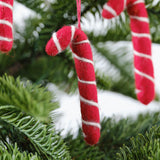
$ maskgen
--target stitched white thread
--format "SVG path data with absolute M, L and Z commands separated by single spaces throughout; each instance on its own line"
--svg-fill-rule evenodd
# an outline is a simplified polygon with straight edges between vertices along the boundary
M 139 21 L 149 23 L 149 19 L 146 17 L 133 16 L 130 16 L 130 18 L 135 19 Z
M 55 44 L 57 48 L 58 52 L 62 52 L 62 48 L 61 47 L 58 39 L 57 38 L 56 32 L 54 33 L 53 33 L 52 37 Z
M 142 91 L 140 89 L 136 89 L 135 92 L 137 94 L 138 94 Z
M 152 60 L 152 56 L 148 55 L 144 53 L 139 52 L 135 50 L 134 51 L 134 55 L 141 57 L 142 57 Z
M 94 85 L 96 85 L 96 81 L 92 81 L 80 80 L 78 77 L 78 81 L 82 83 Z
M 98 103 L 93 101 L 89 100 L 86 99 L 81 96 L 80 95 L 80 100 L 83 102 L 88 104 L 99 108 Z
M 0 40 L 3 41 L 8 41 L 9 42 L 14 41 L 12 39 L 5 37 L 0 36 Z
M 96 127 L 100 129 L 101 127 L 99 123 L 93 122 L 82 120 L 82 122 L 83 124 L 92 126 Z
M 145 73 L 142 72 L 135 68 L 134 71 L 135 69 L 135 73 L 139 74 L 139 75 L 144 77 L 148 79 L 154 83 L 154 78 Z
M 109 12 L 114 16 L 116 17 L 117 15 L 116 11 L 112 8 L 106 4 L 102 7 Z
M 138 0 L 134 2 L 133 5 L 140 3 L 144 3 L 144 0 Z
M 72 42 L 72 44 L 81 44 L 86 43 L 90 43 L 88 39 L 85 39 L 87 40 L 83 40 L 78 42 Z
M 82 57 L 80 57 L 73 53 L 74 58 L 75 58 L 84 62 L 93 64 L 93 61 Z
M 138 33 L 132 32 L 132 36 L 141 38 L 145 37 L 143 38 L 147 38 L 151 39 L 151 37 L 149 33 Z
M 71 28 L 71 43 L 73 40 L 76 28 L 72 25 Z
M 13 10 L 12 4 L 11 6 L 10 4 L 0 1 L 0 5 L 7 7 L 12 10 Z
M 0 20 L 0 24 L 4 24 L 10 27 L 11 27 L 12 30 L 13 27 L 12 23 L 11 23 L 8 21 L 4 20 Z

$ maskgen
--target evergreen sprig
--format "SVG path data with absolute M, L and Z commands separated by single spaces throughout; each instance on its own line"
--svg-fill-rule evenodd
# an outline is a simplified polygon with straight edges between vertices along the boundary
M 127 61 L 126 62 L 124 61 L 128 55 L 127 50 L 126 51 L 124 47 L 117 48 L 117 51 L 116 49 L 110 50 L 109 48 L 103 47 L 106 45 L 104 44 L 100 46 L 97 44 L 94 45 L 97 52 L 107 59 L 108 59 L 110 67 L 115 73 L 113 76 L 107 76 L 108 70 L 106 70 L 105 77 L 103 75 L 103 80 L 104 78 L 106 79 L 102 81 L 100 78 L 98 78 L 97 85 L 102 87 L 103 85 L 103 88 L 100 88 L 105 90 L 109 88 L 104 86 L 106 86 L 106 82 L 109 81 L 108 79 L 110 78 L 110 86 L 109 90 L 121 93 L 125 95 L 127 95 L 131 97 L 136 98 L 134 91 L 135 86 L 134 83 L 134 78 L 133 73 L 132 62 L 131 58 Z M 100 70 L 99 72 L 101 72 Z
M 0 143 L 0 159 L 3 160 L 14 160 L 12 159 L 19 160 L 41 160 L 40 157 L 37 156 L 37 154 L 33 155 L 32 153 L 22 152 L 20 152 L 18 148 L 16 142 L 14 146 L 8 144 L 4 145 L 1 141 Z
M 69 149 L 72 159 L 79 160 L 102 160 L 106 157 L 105 156 L 104 152 L 99 149 L 98 145 L 94 146 L 90 146 L 85 143 L 82 134 L 81 136 L 82 132 L 81 129 L 79 129 L 78 134 L 79 135 L 75 138 L 74 139 L 72 134 L 71 136 L 70 132 L 64 140 L 66 143 L 68 147 L 69 145 Z
M 33 10 L 34 11 L 38 12 L 36 13 L 41 13 L 46 7 L 47 5 L 47 1 L 49 0 L 45 1 L 47 0 L 34 0 L 34 1 L 32 0 L 28 0 L 24 2 L 23 0 L 15 0 L 20 3 L 21 3 L 27 7 Z
M 137 118 L 130 118 L 132 117 L 124 118 L 116 117 L 108 118 L 104 118 L 101 123 L 101 135 L 99 143 L 96 146 L 92 147 L 87 146 L 83 139 L 81 135 L 81 132 L 78 132 L 78 137 L 74 138 L 70 135 L 68 135 L 65 139 L 65 141 L 69 147 L 71 156 L 72 158 L 77 160 L 81 160 L 81 158 L 88 157 L 85 159 L 92 159 L 99 160 L 97 159 L 104 160 L 114 160 L 117 158 L 116 153 L 120 153 L 120 147 L 123 147 L 123 143 L 124 144 L 131 149 L 132 147 L 130 141 L 131 137 L 136 137 L 138 134 L 145 135 L 145 133 L 149 131 L 152 127 L 156 125 L 159 126 L 160 122 L 159 118 L 160 114 L 159 112 L 154 112 L 156 113 L 151 113 L 139 114 Z M 78 145 L 81 149 L 76 148 Z M 131 159 L 134 160 L 138 160 L 136 159 Z M 127 160 L 129 159 L 124 159 Z
M 30 114 L 35 117 L 41 121 L 45 122 L 49 122 L 50 120 L 49 112 L 50 114 L 50 112 L 58 107 L 58 103 L 56 101 L 52 101 L 52 100 L 54 97 L 54 95 L 45 88 L 38 85 L 31 84 L 31 82 L 27 81 L 23 81 L 19 78 L 14 79 L 12 76 L 3 75 L 5 76 L 1 77 L 0 78 L 0 105 L 13 105 L 19 108 L 23 111 Z
M 130 142 L 130 146 L 125 145 L 124 144 L 122 148 L 120 148 L 120 152 L 118 153 L 117 154 L 117 160 L 143 160 L 141 159 L 148 160 L 159 160 L 160 158 L 160 127 L 154 126 L 144 135 L 142 134 L 138 134 L 135 138 L 131 138 Z
M 6 132 L 0 132 L 1 138 L 2 136 L 1 141 L 6 141 L 6 143 L 8 138 L 11 143 L 17 143 L 17 144 L 22 151 L 26 151 L 30 152 L 34 154 L 35 153 L 43 159 L 45 160 L 48 159 L 53 159 L 57 160 L 60 159 L 69 160 L 70 156 L 65 145 L 63 141 L 54 131 L 49 125 L 45 125 L 36 120 L 35 118 L 28 115 L 24 113 L 20 110 L 13 106 L 0 106 L 0 119 L 2 131 L 8 131 Z

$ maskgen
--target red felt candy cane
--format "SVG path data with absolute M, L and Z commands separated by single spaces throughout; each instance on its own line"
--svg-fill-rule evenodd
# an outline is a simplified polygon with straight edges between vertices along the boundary
M 72 49 L 75 63 L 76 70 L 78 78 L 78 83 L 80 98 L 81 108 L 82 122 L 82 126 L 85 139 L 88 144 L 93 145 L 97 143 L 99 139 L 100 135 L 100 124 L 99 112 L 97 94 L 97 89 L 96 85 L 94 68 L 93 63 L 92 53 L 89 41 L 88 41 L 87 37 L 84 32 L 80 29 L 76 28 L 73 26 L 65 26 L 55 33 L 53 33 L 52 37 L 49 41 L 46 46 L 46 51 L 49 55 L 54 56 L 58 54 L 60 52 L 67 48 L 69 44 L 71 48 Z
M 130 24 L 132 35 L 132 40 L 134 51 L 134 56 L 135 78 L 135 82 L 138 100 L 139 99 L 143 104 L 147 104 L 153 100 L 155 95 L 154 82 L 154 74 L 152 61 L 151 54 L 151 38 L 150 34 L 149 25 L 148 15 L 145 7 L 144 0 L 110 0 L 105 4 L 102 12 L 102 16 L 105 18 L 109 19 L 114 17 L 118 15 L 126 8 L 131 20 Z
M 13 27 L 13 0 L 0 0 L 0 51 L 3 52 L 9 52 L 11 50 L 13 43 L 13 35 L 12 31 Z

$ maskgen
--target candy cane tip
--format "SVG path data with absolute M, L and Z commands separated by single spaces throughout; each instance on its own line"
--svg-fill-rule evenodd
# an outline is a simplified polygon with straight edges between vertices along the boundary
M 117 15 L 115 10 L 110 6 L 106 3 L 103 7 L 102 16 L 105 18 L 111 18 Z
M 7 53 L 11 51 L 13 45 L 13 41 L 9 42 L 1 42 L 0 40 L 0 50 L 1 54 L 3 54 Z
M 58 51 L 54 43 L 53 42 L 52 37 L 48 42 L 45 48 L 46 53 L 51 56 L 54 56 L 58 54 Z
M 9 51 L 3 50 L 0 49 L 0 54 L 7 54 L 10 50 Z
M 141 92 L 137 94 L 137 98 L 142 104 L 147 105 L 151 102 L 152 102 L 153 99 L 154 101 L 155 95 L 153 90 L 153 93 L 148 93 L 147 95 L 142 92 Z
M 84 139 L 87 144 L 92 146 L 97 144 L 99 141 L 100 135 L 97 135 L 93 136 L 93 135 L 90 137 L 86 136 L 85 138 L 84 136 Z M 92 137 L 92 138 L 91 139 L 91 137 Z
M 92 145 L 94 145 L 98 143 L 99 142 L 100 134 L 100 128 L 98 127 L 88 125 L 90 126 L 88 126 L 84 124 L 82 126 L 83 130 L 84 140 L 85 140 L 87 144 Z
M 103 9 L 101 14 L 103 18 L 108 19 L 112 19 L 110 18 L 116 17 L 114 15 L 108 12 L 104 9 Z
M 151 102 L 154 98 L 149 99 L 139 98 L 138 99 L 142 104 L 147 105 Z

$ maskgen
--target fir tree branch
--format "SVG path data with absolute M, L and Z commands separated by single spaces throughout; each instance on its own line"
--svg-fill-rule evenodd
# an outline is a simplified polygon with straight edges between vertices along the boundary
M 160 127 L 154 126 L 148 132 L 147 131 L 145 135 L 139 134 L 134 138 L 131 138 L 130 141 L 131 146 L 129 146 L 123 145 L 122 149 L 121 147 L 119 153 L 117 153 L 117 160 L 129 160 L 142 159 L 155 160 L 159 160 L 160 156 Z
M 41 123 L 34 118 L 30 116 L 25 114 L 15 107 L 13 106 L 0 106 L 0 120 L 4 123 L 1 123 L 3 130 L 7 128 L 9 129 L 12 134 L 4 135 L 1 133 L 3 137 L 3 140 L 8 137 L 11 142 L 14 143 L 16 142 L 19 147 L 23 150 L 26 150 L 30 152 L 35 153 L 43 159 L 46 160 L 46 159 L 50 159 L 61 160 L 59 159 L 69 160 L 70 158 L 69 154 L 63 141 L 60 137 L 60 136 L 56 135 L 54 131 L 52 130 L 50 126 L 45 125 Z M 2 125 L 5 123 L 6 125 Z M 8 127 L 6 127 L 7 124 Z
M 51 92 L 47 91 L 46 88 L 41 87 L 38 85 L 32 85 L 29 81 L 25 82 L 26 81 L 21 81 L 20 78 L 14 79 L 14 78 L 10 76 L 5 75 L 2 77 L 0 77 L 0 105 L 14 105 L 18 107 L 24 111 L 25 112 L 35 117 L 41 121 L 45 122 L 49 122 L 50 120 L 50 115 L 49 117 L 50 112 L 58 107 L 58 103 L 57 102 L 53 102 L 53 94 L 52 96 Z
M 11 144 L 6 144 L 6 145 L 1 142 L 0 143 L 0 159 L 3 160 L 9 160 L 13 159 L 20 160 L 41 160 L 40 157 L 37 156 L 37 154 L 33 155 L 32 153 L 22 152 L 20 152 L 18 148 L 16 142 L 14 146 L 10 145 Z

